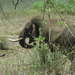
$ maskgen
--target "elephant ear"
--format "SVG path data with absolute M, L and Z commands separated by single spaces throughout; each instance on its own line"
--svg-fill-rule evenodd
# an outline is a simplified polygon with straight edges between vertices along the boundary
M 35 38 L 37 37 L 37 32 L 36 27 L 33 23 L 32 28 L 32 37 Z

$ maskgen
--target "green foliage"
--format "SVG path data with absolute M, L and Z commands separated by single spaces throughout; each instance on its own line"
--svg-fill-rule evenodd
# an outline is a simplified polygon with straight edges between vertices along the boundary
M 52 1 L 52 3 L 48 2 L 50 3 L 46 3 L 46 6 L 47 10 L 50 9 L 54 10 L 53 11 L 51 11 L 56 13 L 54 8 L 55 5 L 56 9 L 58 9 L 59 12 L 63 14 L 75 15 L 75 0 L 71 0 L 73 1 L 69 0 L 70 4 L 68 3 L 69 4 L 64 3 L 61 1 Z M 53 5 L 54 3 L 54 6 Z
M 7 64 L 10 62 L 7 61 L 3 63 Z
M 68 0 L 70 4 L 75 4 L 75 0 Z
M 55 0 L 53 1 L 51 2 L 53 3 L 48 2 L 47 4 L 46 2 L 46 9 L 49 10 L 53 10 L 50 12 L 55 12 L 55 10 L 53 4 L 57 6 L 56 7 L 60 13 L 64 14 L 75 15 L 75 0 L 71 0 L 73 1 L 69 0 L 70 4 L 63 3 L 62 1 L 58 1 L 56 2 Z M 33 3 L 31 7 L 33 11 L 35 10 L 39 11 L 43 11 L 44 9 L 44 2 L 42 1 L 38 1 L 35 3 Z
M 65 25 L 64 22 L 58 22 L 60 26 L 64 26 Z
M 34 39 L 34 40 L 39 41 L 44 41 L 45 37 L 39 36 L 39 37 Z
M 41 21 L 42 26 L 43 25 L 46 25 L 48 23 L 44 21 Z
M 24 70 L 28 68 L 26 66 L 22 66 L 23 70 Z
M 63 2 L 58 2 L 57 4 L 57 8 L 60 9 L 62 9 L 66 7 L 68 5 L 66 4 L 61 3 Z
M 36 67 L 36 65 L 31 65 L 32 67 Z
M 75 6 L 71 4 L 65 4 L 61 2 L 57 2 L 59 3 L 56 3 L 56 7 L 59 11 L 59 12 L 64 14 L 64 13 L 72 15 L 75 15 L 74 11 L 75 13 Z
M 39 11 L 43 11 L 44 7 L 44 2 L 40 1 L 35 2 L 37 3 L 32 4 L 31 8 L 32 6 L 32 9 L 37 9 Z

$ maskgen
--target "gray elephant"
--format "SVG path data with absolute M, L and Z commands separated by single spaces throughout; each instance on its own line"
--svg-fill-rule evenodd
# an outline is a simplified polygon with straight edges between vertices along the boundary
M 29 47 L 29 45 L 27 45 L 25 41 L 24 41 L 26 37 L 29 37 L 30 38 L 29 43 L 34 42 L 34 38 L 37 38 L 38 37 L 40 33 L 38 32 L 40 32 L 39 29 L 40 28 L 42 28 L 41 32 L 43 37 L 45 37 L 45 42 L 49 42 L 49 26 L 51 31 L 50 34 L 51 32 L 50 38 L 50 42 L 53 43 L 54 43 L 56 39 L 58 39 L 60 35 L 62 35 L 64 28 L 64 26 L 60 26 L 58 22 L 59 21 L 61 20 L 57 19 L 53 19 L 49 20 L 51 21 L 50 23 L 48 18 L 43 20 L 42 17 L 37 16 L 37 17 L 32 18 L 25 26 L 23 30 L 21 32 L 19 36 L 19 38 L 24 38 L 19 41 L 19 42 L 21 46 L 25 48 Z M 44 22 L 47 24 L 42 23 Z
M 66 52 L 71 52 L 73 50 L 74 52 L 74 49 L 72 49 L 75 43 L 75 35 L 74 37 L 75 33 L 75 25 L 66 26 L 65 24 L 63 25 L 59 24 L 62 23 L 62 20 L 61 20 L 57 18 L 53 19 L 55 18 L 48 19 L 50 18 L 46 17 L 45 18 L 44 20 L 43 18 L 39 16 L 36 16 L 32 18 L 25 26 L 21 32 L 19 36 L 19 39 L 15 40 L 10 40 L 13 41 L 19 41 L 20 45 L 25 48 L 29 48 L 34 46 L 30 45 L 29 46 L 30 43 L 34 42 L 34 38 L 40 37 L 38 36 L 40 35 L 39 28 L 42 28 L 41 32 L 42 34 L 41 35 L 46 38 L 45 39 L 44 41 L 48 43 L 49 43 L 49 42 L 53 44 L 54 43 L 56 45 L 60 45 L 60 47 L 62 50 L 66 48 L 66 51 L 63 52 L 66 54 Z M 29 44 L 28 44 L 25 42 L 25 40 L 28 36 L 29 37 Z M 43 23 L 44 22 L 46 23 Z

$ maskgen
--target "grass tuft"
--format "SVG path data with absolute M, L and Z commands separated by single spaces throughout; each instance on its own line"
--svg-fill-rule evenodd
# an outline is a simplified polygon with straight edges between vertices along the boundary
M 6 50 L 8 48 L 5 47 L 6 43 L 5 37 L 0 37 L 0 49 L 2 50 Z

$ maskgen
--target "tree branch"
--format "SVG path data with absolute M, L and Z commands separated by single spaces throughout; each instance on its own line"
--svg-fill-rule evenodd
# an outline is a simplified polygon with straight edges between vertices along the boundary
M 19 3 L 19 1 L 23 2 L 21 1 L 23 0 L 17 0 L 16 4 L 13 0 L 12 1 L 12 2 L 15 7 L 16 10 L 16 8 Z

